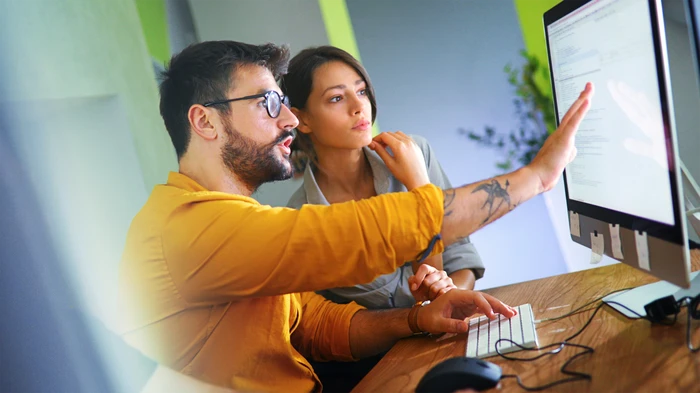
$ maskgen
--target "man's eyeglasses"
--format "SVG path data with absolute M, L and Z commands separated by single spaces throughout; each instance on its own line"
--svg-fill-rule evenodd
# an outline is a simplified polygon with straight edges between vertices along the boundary
M 216 105 L 225 104 L 236 101 L 254 99 L 264 97 L 265 99 L 265 103 L 268 115 L 272 118 L 277 118 L 281 111 L 282 103 L 289 108 L 291 104 L 287 95 L 281 95 L 276 91 L 271 90 L 259 94 L 236 98 L 216 101 L 206 103 L 202 106 L 208 107 Z

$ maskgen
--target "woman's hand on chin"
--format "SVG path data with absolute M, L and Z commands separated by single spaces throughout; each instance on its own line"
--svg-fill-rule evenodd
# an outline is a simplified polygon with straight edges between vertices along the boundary
M 378 153 L 385 163 L 391 172 L 409 191 L 413 189 L 424 185 L 430 183 L 423 154 L 421 150 L 412 138 L 400 131 L 395 132 L 384 132 L 374 137 L 368 147 Z M 391 155 L 387 150 L 387 148 L 391 149 Z

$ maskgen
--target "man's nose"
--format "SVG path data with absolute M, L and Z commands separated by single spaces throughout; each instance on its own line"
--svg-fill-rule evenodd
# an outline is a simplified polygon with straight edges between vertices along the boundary
M 281 129 L 292 129 L 298 126 L 299 122 L 297 118 L 286 105 L 282 105 L 282 106 L 278 120 L 278 127 Z

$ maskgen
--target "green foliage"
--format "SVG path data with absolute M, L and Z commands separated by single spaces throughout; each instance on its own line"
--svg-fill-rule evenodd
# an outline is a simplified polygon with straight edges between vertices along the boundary
M 503 154 L 504 158 L 495 165 L 504 172 L 511 170 L 516 162 L 521 165 L 528 165 L 535 156 L 548 136 L 556 128 L 554 108 L 550 91 L 543 91 L 537 84 L 535 80 L 538 74 L 548 80 L 549 76 L 547 64 L 543 65 L 536 57 L 523 50 L 520 54 L 525 60 L 521 70 L 509 64 L 504 67 L 510 85 L 514 87 L 515 95 L 513 102 L 519 121 L 518 130 L 512 130 L 507 134 L 498 133 L 493 127 L 485 126 L 483 133 L 477 133 L 473 131 L 460 128 L 458 132 L 477 144 L 495 149 Z

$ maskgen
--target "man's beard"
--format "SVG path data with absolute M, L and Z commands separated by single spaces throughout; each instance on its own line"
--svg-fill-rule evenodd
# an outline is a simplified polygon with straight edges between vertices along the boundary
M 264 183 L 289 179 L 293 176 L 293 171 L 290 158 L 279 158 L 275 152 L 276 146 L 289 136 L 295 136 L 291 130 L 284 130 L 277 139 L 269 144 L 261 145 L 236 131 L 228 120 L 225 125 L 225 129 L 228 139 L 222 148 L 221 155 L 223 162 L 229 170 L 253 192 Z

